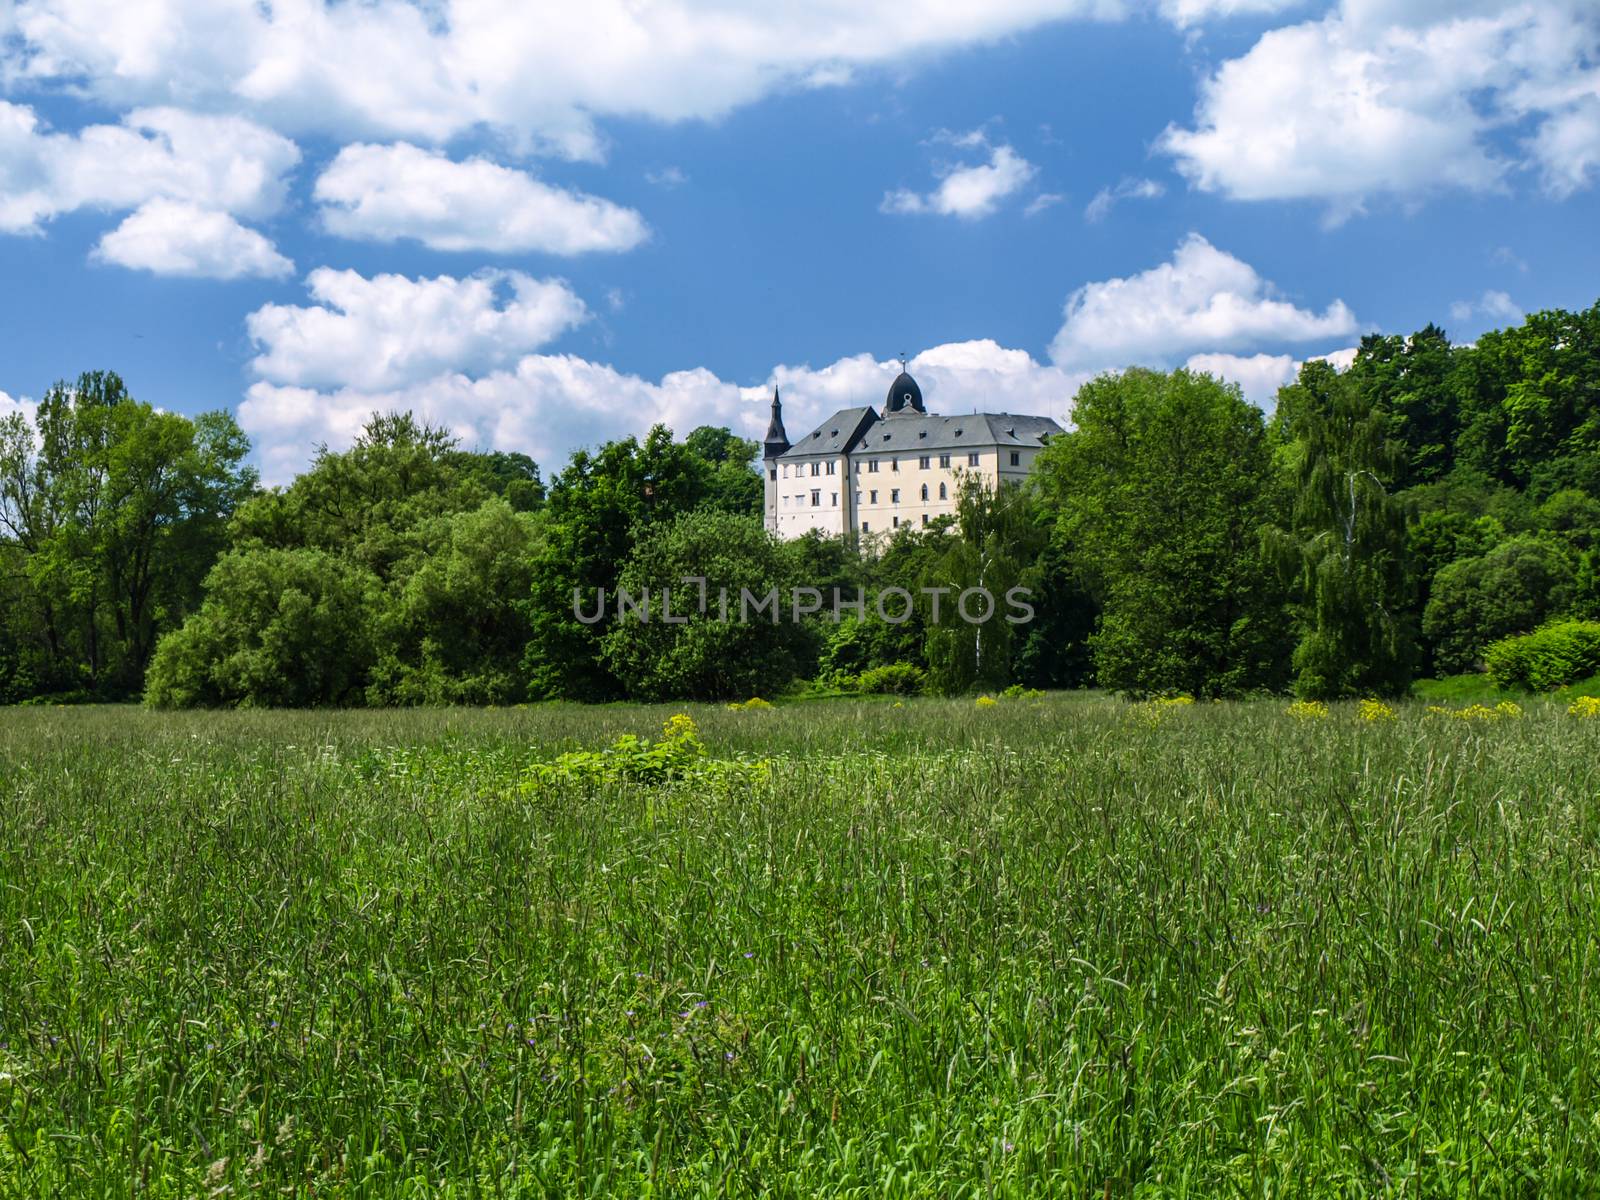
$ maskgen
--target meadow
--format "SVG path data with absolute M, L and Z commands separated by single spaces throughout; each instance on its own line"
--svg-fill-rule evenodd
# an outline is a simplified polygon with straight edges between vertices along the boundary
M 1414 702 L 1367 720 L 1354 705 L 1291 716 L 1284 701 L 1155 706 L 1055 694 L 1039 700 L 834 702 L 739 711 L 707 706 L 545 706 L 499 711 L 161 713 L 121 708 L 0 710 L 0 1195 L 31 1196 L 1402 1196 L 1589 1195 L 1600 1178 L 1600 725 L 1548 700 L 1463 717 Z M 637 750 L 679 711 L 694 721 L 695 768 L 645 781 L 537 766 L 635 734 Z

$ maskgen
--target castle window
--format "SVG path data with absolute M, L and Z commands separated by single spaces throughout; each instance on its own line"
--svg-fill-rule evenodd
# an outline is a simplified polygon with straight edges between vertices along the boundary
M 950 468 L 950 454 L 943 454 L 939 456 L 939 466 L 942 468 Z
M 769 468 L 769 474 L 770 480 L 775 481 L 778 479 L 778 475 L 777 468 Z
M 1020 453 L 1016 451 L 1011 451 L 1009 458 L 1010 466 L 1015 467 L 1020 466 Z
M 922 484 L 920 495 L 922 501 L 926 502 L 929 497 L 929 490 L 927 484 Z
M 919 468 L 925 470 L 929 468 L 930 464 L 930 456 L 921 456 L 919 459 Z
M 891 489 L 891 504 L 898 504 L 900 501 L 900 489 Z
M 864 521 L 861 524 L 861 531 L 865 533 L 870 531 L 868 522 Z
M 874 505 L 878 504 L 878 491 L 874 489 L 869 492 L 870 499 L 870 503 Z
M 921 516 L 921 523 L 925 526 L 928 524 L 929 520 L 928 514 L 924 513 Z
M 839 501 L 839 494 L 836 492 L 831 493 L 831 499 L 830 504 L 833 506 L 837 506 Z
M 968 457 L 968 467 L 979 467 L 980 457 L 978 452 L 969 452 Z
M 811 490 L 811 502 L 812 506 L 820 506 L 820 490 Z
M 831 476 L 836 473 L 836 464 L 833 460 L 829 460 L 826 465 L 826 474 Z
M 900 519 L 897 515 L 896 517 L 892 518 L 892 524 L 894 528 L 898 528 L 900 523 Z
M 811 463 L 811 475 L 815 477 L 821 474 L 821 464 L 818 460 Z
M 879 468 L 879 464 L 877 460 L 869 460 L 868 465 L 868 473 L 877 473 Z
M 897 472 L 898 470 L 898 458 L 891 458 L 890 463 L 891 470 Z
M 941 482 L 939 486 L 939 500 L 947 500 L 947 488 L 946 484 Z

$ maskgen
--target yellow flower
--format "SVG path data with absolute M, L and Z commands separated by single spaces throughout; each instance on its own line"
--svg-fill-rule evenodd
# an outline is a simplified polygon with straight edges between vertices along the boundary
M 1521 707 L 1510 701 L 1502 701 L 1495 706 L 1495 712 L 1502 717 L 1513 718 L 1520 717 L 1522 713 Z
M 1286 714 L 1299 721 L 1308 721 L 1326 719 L 1330 713 L 1325 703 L 1316 700 L 1297 701 L 1288 706 Z
M 1374 699 L 1361 699 L 1358 706 L 1358 713 L 1361 719 L 1366 722 L 1379 722 L 1396 720 L 1396 713 L 1390 706 L 1380 700 Z
M 767 710 L 773 708 L 772 704 L 759 697 L 753 697 L 743 702 L 734 702 L 727 705 L 728 709 L 734 711 L 748 711 Z
M 998 703 L 992 696 L 986 695 L 980 695 L 975 702 L 976 706 L 985 708 L 994 706 Z
M 1568 709 L 1569 715 L 1586 719 L 1600 719 L 1600 697 L 1590 696 L 1582 696 L 1575 699 Z

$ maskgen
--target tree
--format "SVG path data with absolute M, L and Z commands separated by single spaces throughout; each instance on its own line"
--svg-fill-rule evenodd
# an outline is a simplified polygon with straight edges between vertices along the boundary
M 636 699 L 655 700 L 674 698 L 710 700 L 770 695 L 786 686 L 796 674 L 805 644 L 804 631 L 792 619 L 790 587 L 795 583 L 775 538 L 758 521 L 712 510 L 684 513 L 670 524 L 660 523 L 645 532 L 623 568 L 617 585 L 635 599 L 649 596 L 648 621 L 621 616 L 613 609 L 602 642 L 606 663 Z M 777 593 L 777 619 L 745 609 L 743 592 L 761 601 Z M 705 579 L 703 612 L 700 585 L 684 582 L 686 577 Z M 670 590 L 670 614 L 663 608 Z
M 1520 535 L 1494 547 L 1483 555 L 1458 560 L 1444 567 L 1437 575 L 1423 619 L 1423 632 L 1433 641 L 1436 667 L 1447 674 L 1479 669 L 1486 646 L 1502 637 L 1530 632 L 1551 617 L 1569 614 L 1574 603 L 1578 562 L 1576 553 L 1549 536 Z
M 0 425 L 0 533 L 12 542 L 10 585 L 16 605 L 6 615 L 16 653 L 27 662 L 31 686 L 44 692 L 82 689 L 103 699 L 136 695 L 159 633 L 176 625 L 198 603 L 200 583 L 224 544 L 226 521 L 255 484 L 254 471 L 241 465 L 249 445 L 230 415 L 213 412 L 189 419 L 132 399 L 118 375 L 91 371 L 69 386 L 60 382 L 47 391 L 31 424 L 16 413 Z
M 716 510 L 758 518 L 764 518 L 764 486 L 761 474 L 754 464 L 761 450 L 758 442 L 738 437 L 725 427 L 699 426 L 685 438 L 685 446 L 709 465 L 703 505 Z
M 1139 694 L 1183 692 L 1198 696 L 1231 695 L 1281 683 L 1286 633 L 1280 595 L 1264 569 L 1259 530 L 1275 516 L 1271 455 L 1261 413 L 1245 401 L 1237 387 L 1183 369 L 1170 374 L 1132 370 L 1099 377 L 1081 388 L 1074 405 L 1075 430 L 1050 442 L 1037 460 L 1035 475 L 1043 497 L 1059 512 L 1055 534 L 1100 610 L 1099 626 L 1090 641 L 1096 677 L 1103 687 Z
M 523 662 L 533 696 L 597 701 L 615 699 L 626 693 L 622 682 L 608 666 L 597 627 L 584 624 L 574 616 L 574 597 L 589 606 L 602 591 L 613 596 L 620 572 L 636 541 L 658 524 L 668 524 L 697 505 L 706 495 L 710 467 L 702 457 L 673 439 L 669 429 L 658 424 L 641 443 L 632 437 L 609 443 L 594 452 L 579 450 L 552 484 L 547 505 L 546 541 L 536 560 L 530 599 L 530 638 Z
M 160 641 L 146 681 L 145 701 L 155 707 L 233 706 L 317 707 L 360 704 L 373 658 L 373 626 L 380 609 L 378 580 L 359 566 L 321 549 L 253 549 L 228 551 L 206 578 L 206 598 L 198 613 Z
M 1033 494 L 1014 484 L 994 489 L 978 476 L 964 475 L 958 478 L 956 502 L 956 535 L 922 579 L 922 588 L 947 588 L 937 622 L 932 618 L 930 594 L 923 590 L 923 604 L 928 606 L 927 658 L 933 690 L 947 694 L 957 694 L 979 686 L 1002 687 L 1011 682 L 1012 654 L 1018 628 L 1007 618 L 1015 615 L 1005 596 L 1018 585 L 1048 536 L 1033 502 Z M 974 592 L 968 612 L 975 618 L 988 614 L 986 619 L 968 621 L 960 610 L 961 596 L 971 588 Z
M 1302 636 L 1293 656 L 1298 694 L 1321 699 L 1366 695 L 1400 695 L 1408 690 L 1417 649 L 1406 613 L 1406 532 L 1404 511 L 1388 488 L 1399 449 L 1388 437 L 1389 416 L 1346 375 L 1322 361 L 1303 364 L 1297 383 L 1280 393 L 1279 412 L 1285 428 L 1293 430 L 1296 492 L 1290 529 L 1270 531 L 1266 541 L 1285 577 L 1295 580 Z
M 372 704 L 509 704 L 526 698 L 526 678 L 520 660 L 528 637 L 527 600 L 541 528 L 534 516 L 517 512 L 506 500 L 496 497 L 475 510 L 432 518 L 417 531 L 417 547 L 412 557 L 398 567 L 377 639 L 376 658 L 366 696 Z

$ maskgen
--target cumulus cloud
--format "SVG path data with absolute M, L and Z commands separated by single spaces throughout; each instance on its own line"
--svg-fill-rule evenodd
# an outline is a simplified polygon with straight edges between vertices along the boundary
M 1191 233 L 1179 246 L 1170 261 L 1135 275 L 1091 283 L 1077 289 L 1066 303 L 1064 322 L 1050 346 L 1053 363 L 1071 371 L 1114 369 L 1131 365 L 1168 366 L 1194 353 L 1234 353 L 1255 348 L 1348 336 L 1358 328 L 1355 317 L 1343 302 L 1335 299 L 1321 314 L 1282 298 L 1250 265 L 1214 247 L 1199 234 Z
M 1560 197 L 1589 184 L 1600 165 L 1600 71 L 1592 65 L 1600 51 L 1600 9 L 1589 0 L 1507 3 L 1503 0 L 1411 0 L 1399 3 L 1346 0 L 1325 18 L 1266 32 L 1245 55 L 1224 63 L 1202 86 L 1193 128 L 1168 127 L 1158 144 L 1196 188 L 1238 199 L 1313 199 L 1328 202 L 1331 220 L 1344 220 L 1377 196 L 1410 200 L 1445 187 L 1481 191 L 1503 187 L 1516 167 L 1536 169 L 1550 193 Z M 1530 129 L 1519 156 L 1505 143 L 1511 132 Z
M 647 236 L 643 218 L 635 211 L 603 199 L 549 185 L 524 172 L 478 158 L 458 163 L 439 153 L 400 143 L 392 145 L 355 144 L 344 148 L 317 180 L 314 191 L 327 230 L 343 237 L 387 242 L 410 238 L 437 250 L 537 251 L 564 255 L 631 249 Z
M 588 317 L 584 304 L 563 281 L 542 281 L 516 271 L 486 271 L 467 278 L 440 277 L 415 279 L 389 273 L 367 278 L 355 271 L 321 268 L 309 274 L 306 287 L 317 304 L 306 306 L 267 304 L 246 317 L 248 333 L 261 352 L 252 360 L 252 369 L 270 384 L 376 390 L 406 387 L 438 374 L 502 366 L 551 341 Z
M 1184 365 L 1190 370 L 1211 375 L 1226 382 L 1238 383 L 1246 399 L 1259 407 L 1269 410 L 1274 406 L 1278 389 L 1296 378 L 1300 364 L 1293 356 L 1260 354 L 1245 356 L 1217 353 L 1192 355 Z
M 0 422 L 13 415 L 21 415 L 29 424 L 33 422 L 36 411 L 36 402 L 26 398 L 18 399 L 13 397 L 4 391 L 0 391 Z
M 662 422 L 681 436 L 700 424 L 722 424 L 757 440 L 764 434 L 773 387 L 782 388 L 786 423 L 792 438 L 811 429 L 839 408 L 881 403 L 899 364 L 860 353 L 821 367 L 779 365 L 760 383 L 743 387 L 702 368 L 673 372 L 653 381 L 572 355 L 527 354 L 501 369 L 444 371 L 391 388 L 355 384 L 318 388 L 264 379 L 249 387 L 238 419 L 254 441 L 265 480 L 282 483 L 306 465 L 315 445 L 348 446 L 372 411 L 409 411 L 450 429 L 469 446 L 520 450 L 557 469 L 574 448 L 643 432 Z M 984 340 L 935 347 L 910 360 L 931 409 L 950 413 L 977 409 L 1042 413 L 1064 421 L 1080 378 L 1034 360 L 1027 353 Z
M 449 0 L 421 5 L 402 0 L 366 0 L 362 4 L 291 0 L 271 4 L 212 0 L 16 0 L 9 8 L 15 31 L 0 47 L 0 71 L 28 85 L 70 87 L 112 107 L 154 103 L 250 112 L 285 130 L 349 137 L 418 139 L 438 145 L 478 125 L 494 127 L 530 147 L 578 158 L 598 156 L 604 147 L 594 121 L 615 115 L 673 120 L 715 118 L 782 88 L 827 86 L 848 80 L 860 68 L 904 64 L 954 47 L 997 40 L 1061 18 L 1118 18 L 1147 0 L 994 0 L 980 5 L 943 0 L 778 1 L 753 7 L 709 0 L 525 4 L 512 0 Z
M 278 252 L 271 241 L 261 234 L 243 226 L 226 213 L 179 201 L 159 199 L 147 202 L 101 238 L 92 255 L 96 260 L 159 274 L 228 280 L 249 277 L 277 278 L 292 274 L 293 263 Z
M 1164 17 L 1181 29 L 1188 29 L 1209 20 L 1249 15 L 1271 14 L 1300 5 L 1303 0 L 1160 0 L 1159 9 Z
M 1487 290 L 1475 301 L 1457 301 L 1450 306 L 1450 315 L 1456 322 L 1465 322 L 1479 316 L 1506 323 L 1516 323 L 1522 320 L 1524 312 L 1504 290 Z
M 267 216 L 281 207 L 286 189 L 286 175 L 300 159 L 297 147 L 284 137 L 242 118 L 199 115 L 171 108 L 140 109 L 128 114 L 120 125 L 91 125 L 71 134 L 50 131 L 30 107 L 0 101 L 0 233 L 38 233 L 52 217 L 84 208 L 114 211 L 134 209 L 152 199 L 162 198 L 247 217 Z
M 1165 195 L 1165 186 L 1155 180 L 1139 178 L 1125 178 L 1114 187 L 1101 188 L 1086 207 L 1084 217 L 1091 222 L 1099 222 L 1106 217 L 1117 203 L 1130 199 L 1155 199 Z
M 880 206 L 885 213 L 944 215 L 973 220 L 990 215 L 997 210 L 1000 202 L 1026 185 L 1036 174 L 1036 168 L 1007 144 L 993 147 L 987 162 L 974 165 L 945 167 L 938 187 L 925 195 L 902 188 L 886 194 Z M 962 139 L 951 144 L 968 147 L 978 144 Z M 981 132 L 966 136 L 982 138 Z

